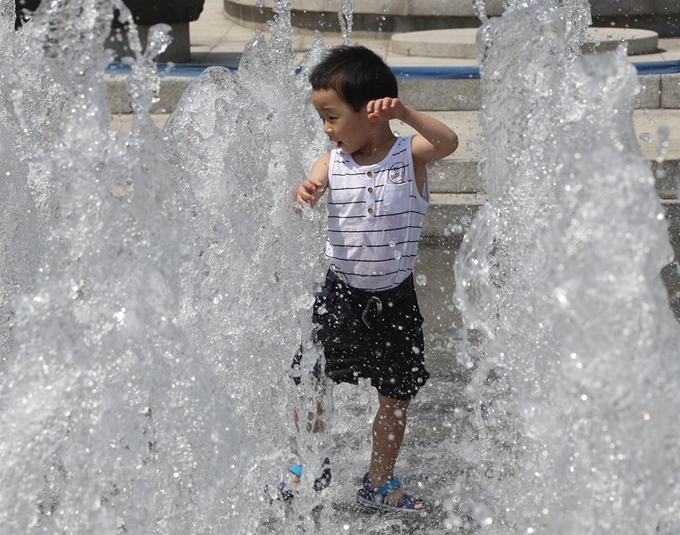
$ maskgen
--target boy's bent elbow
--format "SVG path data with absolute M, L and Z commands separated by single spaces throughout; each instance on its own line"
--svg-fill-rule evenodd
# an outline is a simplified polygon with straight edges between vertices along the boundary
M 442 148 L 445 153 L 444 157 L 452 154 L 456 151 L 459 145 L 459 140 L 457 134 L 452 130 L 451 133 L 442 144 Z
M 440 160 L 454 153 L 457 149 L 459 145 L 458 137 L 452 130 L 451 135 L 441 138 L 431 145 L 433 146 L 434 152 L 431 156 L 431 160 Z

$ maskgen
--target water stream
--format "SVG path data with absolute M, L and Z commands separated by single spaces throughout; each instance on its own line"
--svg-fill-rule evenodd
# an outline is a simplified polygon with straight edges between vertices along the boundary
M 484 107 L 481 119 L 485 135 L 481 171 L 489 198 L 467 234 L 456 263 L 457 300 L 467 326 L 483 333 L 481 344 L 468 344 L 479 363 L 468 388 L 479 434 L 470 450 L 472 463 L 485 469 L 477 502 L 485 504 L 476 517 L 489 533 L 654 533 L 661 518 L 677 515 L 678 436 L 677 407 L 679 331 L 659 272 L 672 258 L 664 212 L 654 189 L 654 175 L 639 150 L 631 121 L 638 87 L 636 71 L 628 62 L 623 47 L 613 54 L 586 56 L 575 55 L 586 20 L 570 7 L 566 11 L 534 2 L 535 6 L 508 10 L 502 18 L 487 22 L 478 35 Z M 524 28 L 531 28 L 530 38 L 524 42 L 516 38 Z
M 465 320 L 464 340 L 456 329 L 429 336 L 432 379 L 416 401 L 400 467 L 410 488 L 434 504 L 424 520 L 367 513 L 354 504 L 354 494 L 368 462 L 375 396 L 369 385 L 335 387 L 332 434 L 295 433 L 290 416 L 294 406 L 303 414 L 316 403 L 310 384 L 295 390 L 288 376 L 292 354 L 308 341 L 313 290 L 323 276 L 324 211 L 295 211 L 289 194 L 328 145 L 311 104 L 305 75 L 324 50 L 321 36 L 299 65 L 293 60 L 289 3 L 277 2 L 268 40 L 258 32 L 243 53 L 238 73 L 213 66 L 192 82 L 161 133 L 147 115 L 160 83 L 153 60 L 168 44 L 167 28 L 157 26 L 143 52 L 132 29 L 132 71 L 127 84 L 136 117 L 129 137 L 112 130 L 104 79 L 113 7 L 127 11 L 115 0 L 64 0 L 46 3 L 20 32 L 14 32 L 13 2 L 3 1 L 0 17 L 0 150 L 2 157 L 0 256 L 0 453 L 3 490 L 0 494 L 0 533 L 138 534 L 447 533 L 651 534 L 676 505 L 678 364 L 673 359 L 680 337 L 658 274 L 671 253 L 651 171 L 637 148 L 631 121 L 636 73 L 621 53 L 582 60 L 577 51 L 587 28 L 586 2 L 514 3 L 502 18 L 488 20 L 479 35 L 484 101 L 485 145 L 481 170 L 490 197 L 464 241 L 456 268 L 457 302 Z M 302 458 L 312 467 L 330 452 L 335 482 L 321 497 L 305 486 L 293 504 L 269 503 L 263 489 L 280 481 L 288 465 Z M 429 288 L 453 286 L 453 268 L 417 279 Z M 342 2 L 343 40 L 351 37 L 352 1 Z M 312 350 L 302 362 L 303 376 L 315 364 Z

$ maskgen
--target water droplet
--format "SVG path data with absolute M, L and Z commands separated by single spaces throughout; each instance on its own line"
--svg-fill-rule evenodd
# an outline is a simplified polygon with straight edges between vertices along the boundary
M 426 275 L 422 274 L 418 274 L 416 277 L 416 283 L 420 286 L 425 286 L 427 283 L 427 279 Z

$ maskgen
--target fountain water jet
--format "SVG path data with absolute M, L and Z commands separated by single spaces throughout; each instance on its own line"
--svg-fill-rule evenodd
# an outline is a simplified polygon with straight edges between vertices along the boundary
M 62 2 L 40 14 L 19 35 L 3 30 L 1 113 L 6 120 L 0 146 L 13 181 L 4 181 L 2 241 L 5 250 L 1 305 L 11 324 L 3 325 L 4 361 L 0 366 L 0 449 L 3 461 L 2 526 L 17 532 L 139 533 L 345 531 L 402 532 L 421 528 L 396 519 L 368 518 L 330 507 L 312 519 L 313 496 L 303 496 L 290 512 L 257 501 L 265 482 L 271 483 L 296 450 L 310 460 L 322 447 L 304 434 L 295 442 L 287 415 L 295 403 L 287 377 L 290 357 L 309 332 L 310 289 L 322 276 L 323 221 L 315 213 L 293 214 L 286 196 L 326 144 L 309 101 L 304 74 L 323 49 L 320 40 L 295 75 L 286 5 L 281 1 L 269 44 L 258 34 L 245 52 L 238 76 L 212 68 L 192 84 L 160 136 L 145 115 L 158 80 L 139 50 L 130 87 L 137 115 L 131 138 L 110 131 L 102 75 L 108 57 L 102 53 L 112 2 Z M 457 275 L 466 285 L 459 298 L 471 326 L 487 331 L 484 356 L 468 392 L 472 402 L 483 402 L 468 462 L 475 489 L 453 480 L 428 490 L 431 497 L 455 487 L 479 524 L 492 532 L 539 531 L 550 533 L 643 532 L 676 500 L 665 472 L 676 470 L 675 459 L 653 442 L 677 444 L 672 395 L 677 386 L 677 366 L 670 357 L 678 341 L 656 273 L 670 254 L 649 172 L 636 151 L 627 115 L 634 96 L 624 88 L 632 73 L 622 57 L 594 64 L 573 61 L 565 12 L 518 5 L 483 34 L 487 151 L 484 167 L 491 199 L 463 249 Z M 536 28 L 537 55 L 518 53 L 511 36 L 524 35 Z M 338 479 L 329 496 L 351 496 L 353 482 Z M 599 210 L 599 198 L 613 198 L 608 214 Z M 434 530 L 442 527 L 436 515 L 423 523 Z M 538 217 L 536 225 L 526 226 L 527 210 Z
M 3 58 L 3 116 L 15 132 L 1 140 L 4 153 L 16 155 L 5 173 L 13 182 L 2 185 L 20 193 L 3 197 L 3 213 L 17 214 L 16 224 L 3 227 L 6 266 L 19 266 L 3 273 L 3 305 L 13 298 L 12 321 L 4 337 L 12 342 L 0 369 L 0 441 L 4 490 L 0 499 L 1 523 L 9 532 L 162 533 L 204 532 L 236 525 L 224 507 L 242 462 L 240 423 L 208 364 L 198 358 L 180 322 L 181 216 L 162 139 L 146 114 L 152 98 L 148 90 L 157 80 L 144 69 L 168 42 L 161 32 L 156 35 L 158 43 L 137 59 L 130 82 L 138 116 L 129 139 L 111 130 L 103 74 L 111 56 L 103 50 L 115 4 L 109 0 L 91 0 L 84 2 L 56 2 L 42 8 L 18 34 L 10 33 L 8 21 L 14 14 L 4 1 L 2 39 L 8 52 Z M 15 232 L 27 229 L 21 240 Z
M 468 497 L 477 520 L 489 533 L 653 533 L 660 519 L 678 509 L 675 479 L 678 469 L 677 391 L 680 372 L 676 356 L 680 333 L 659 274 L 672 257 L 663 210 L 654 190 L 654 176 L 638 148 L 631 120 L 637 86 L 636 75 L 621 49 L 615 54 L 580 58 L 578 37 L 583 31 L 572 26 L 584 17 L 547 5 L 519 6 L 483 26 L 478 35 L 484 106 L 482 116 L 485 138 L 481 170 L 489 197 L 466 237 L 456 264 L 457 300 L 468 327 L 482 331 L 485 341 L 473 351 L 481 356 L 467 394 L 477 413 L 478 436 L 469 452 L 480 473 L 476 476 L 477 490 Z

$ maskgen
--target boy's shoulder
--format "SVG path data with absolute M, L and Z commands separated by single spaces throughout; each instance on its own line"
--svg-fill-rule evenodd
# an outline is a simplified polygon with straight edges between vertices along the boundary
M 331 153 L 329 152 L 319 157 L 313 165 L 311 171 L 310 178 L 317 180 L 325 184 L 327 183 L 330 166 L 331 158 Z
M 315 165 L 322 164 L 326 164 L 324 165 L 328 166 L 331 160 L 332 154 L 333 156 L 333 151 L 325 153 L 316 160 Z

